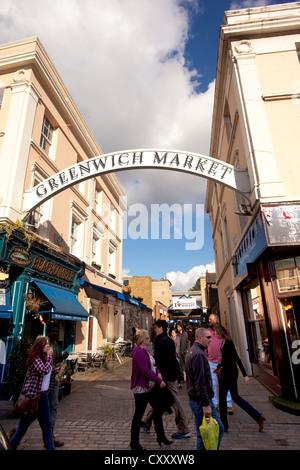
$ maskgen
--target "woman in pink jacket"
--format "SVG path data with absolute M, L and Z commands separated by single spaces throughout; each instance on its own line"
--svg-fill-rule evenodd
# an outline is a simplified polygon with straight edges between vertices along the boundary
M 158 444 L 164 443 L 166 445 L 170 444 L 174 441 L 169 441 L 166 437 L 164 431 L 162 417 L 162 406 L 160 398 L 160 388 L 163 389 L 166 385 L 162 378 L 160 371 L 156 368 L 154 359 L 150 354 L 147 349 L 150 344 L 150 340 L 149 333 L 145 330 L 140 330 L 137 335 L 136 340 L 136 346 L 132 352 L 132 365 L 131 388 L 134 394 L 135 404 L 135 412 L 132 420 L 131 431 L 131 439 L 130 446 L 132 450 L 146 450 L 139 444 L 139 437 L 142 418 L 148 403 L 152 406 L 155 429 Z

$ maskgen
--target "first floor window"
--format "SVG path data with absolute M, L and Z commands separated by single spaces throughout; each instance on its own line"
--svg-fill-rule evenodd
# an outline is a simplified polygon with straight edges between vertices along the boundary
M 53 134 L 54 128 L 48 119 L 44 116 L 40 141 L 40 146 L 45 152 L 49 157 L 53 138 Z

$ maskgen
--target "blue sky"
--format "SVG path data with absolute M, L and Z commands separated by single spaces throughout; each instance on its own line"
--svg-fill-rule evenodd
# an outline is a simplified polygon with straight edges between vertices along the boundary
M 180 150 L 209 155 L 210 134 L 219 34 L 225 10 L 261 6 L 279 3 L 275 1 L 257 0 L 87 0 L 53 0 L 49 2 L 37 0 L 1 0 L 0 19 L 0 44 L 37 35 L 104 153 L 130 149 L 140 149 L 144 148 Z M 160 240 L 125 238 L 123 249 L 123 270 L 126 275 L 150 275 L 154 280 L 167 276 L 171 281 L 175 291 L 191 288 L 199 276 L 215 269 L 210 226 L 208 216 L 202 214 L 200 222 L 196 217 L 193 224 L 198 226 L 204 241 L 202 249 L 186 250 L 187 239 Z M 153 170 L 131 170 L 116 174 L 127 195 L 129 208 L 139 203 L 147 208 L 149 215 L 154 204 L 187 205 L 194 210 L 205 203 L 206 180 L 177 172 Z

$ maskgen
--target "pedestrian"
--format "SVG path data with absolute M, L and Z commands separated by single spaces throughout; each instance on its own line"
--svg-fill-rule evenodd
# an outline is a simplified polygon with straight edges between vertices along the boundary
M 49 344 L 53 351 L 53 369 L 56 370 L 69 355 L 66 350 L 63 354 L 58 345 L 59 331 L 59 327 L 57 323 L 50 323 L 47 328 L 47 335 L 49 339 Z M 59 373 L 53 375 L 53 391 L 50 390 L 48 395 L 49 401 L 50 412 L 50 416 L 52 432 L 54 434 L 54 429 L 56 421 L 57 412 L 59 396 Z M 55 447 L 60 447 L 64 445 L 64 442 L 56 438 L 53 434 L 53 438 L 54 443 Z
M 207 355 L 211 371 L 213 384 L 214 394 L 213 401 L 217 410 L 219 405 L 218 394 L 218 380 L 217 375 L 213 373 L 215 369 L 220 362 L 222 357 L 221 351 L 222 341 L 216 337 L 214 333 L 216 326 L 220 325 L 220 321 L 218 315 L 212 313 L 209 317 L 209 328 L 211 336 L 211 341 L 209 346 L 206 350 Z M 232 399 L 229 391 L 227 397 L 227 413 L 231 415 L 234 413 L 232 403 Z
M 176 329 L 172 329 L 171 332 L 171 337 L 175 344 L 176 357 L 178 358 L 178 362 L 179 362 L 180 348 L 180 338 L 178 334 L 177 333 Z
M 173 397 L 173 402 L 171 406 L 175 414 L 175 421 L 177 428 L 177 432 L 172 435 L 172 439 L 182 439 L 191 437 L 191 435 L 186 416 L 179 397 L 177 386 L 179 371 L 178 362 L 176 356 L 176 350 L 174 341 L 168 336 L 167 329 L 168 326 L 166 320 L 157 320 L 154 324 L 154 330 L 156 334 L 155 342 L 154 357 L 156 364 L 160 371 L 163 379 L 166 383 Z M 142 428 L 150 429 L 151 425 L 153 411 L 149 410 L 148 414 L 142 423 Z
M 165 435 L 162 417 L 162 410 L 161 397 L 159 391 L 167 386 L 163 380 L 161 373 L 155 366 L 155 361 L 147 349 L 150 344 L 150 338 L 147 330 L 139 330 L 136 339 L 136 345 L 132 353 L 132 365 L 131 388 L 134 394 L 135 404 L 135 412 L 132 420 L 131 431 L 131 439 L 130 446 L 132 450 L 146 450 L 139 444 L 139 437 L 142 418 L 148 403 L 153 407 L 153 416 L 156 435 L 158 444 L 170 445 L 173 441 L 168 440 Z
M 210 331 L 205 328 L 198 328 L 195 333 L 195 341 L 187 356 L 186 365 L 186 384 L 189 401 L 190 406 L 195 418 L 196 431 L 197 437 L 196 450 L 205 450 L 204 444 L 199 429 L 202 424 L 203 418 L 204 415 L 208 417 L 212 416 L 219 424 L 219 431 L 218 450 L 220 445 L 224 431 L 224 427 L 217 412 L 214 404 L 212 400 L 214 394 L 210 369 L 207 357 L 206 358 L 205 350 L 209 345 L 211 338 Z
M 139 328 L 138 324 L 135 324 L 132 328 L 132 350 L 135 346 L 136 342 L 136 336 L 139 330 Z
M 48 337 L 39 336 L 36 339 L 30 351 L 26 364 L 27 371 L 24 385 L 22 390 L 24 394 L 30 397 L 39 396 L 38 407 L 37 412 L 33 414 L 22 415 L 19 420 L 18 427 L 11 430 L 10 435 L 12 448 L 16 449 L 27 431 L 31 423 L 37 418 L 39 422 L 42 431 L 44 443 L 46 450 L 55 450 L 51 425 L 50 418 L 48 394 L 49 387 L 52 370 L 52 350 L 50 347 Z
M 179 388 L 181 388 L 181 383 L 185 382 L 184 381 L 185 365 L 186 355 L 189 348 L 189 342 L 187 333 L 184 328 L 184 326 L 180 323 L 178 324 L 177 325 L 177 332 L 179 336 L 180 340 L 180 352 L 179 356 L 180 374 Z
M 187 325 L 186 329 L 188 336 L 189 342 L 190 342 L 189 346 L 191 347 L 193 344 L 195 340 L 195 335 L 193 330 L 192 329 L 191 325 Z
M 222 346 L 221 350 L 222 354 L 222 359 L 215 372 L 220 371 L 219 384 L 219 398 L 220 416 L 226 432 L 228 431 L 227 409 L 226 400 L 227 391 L 230 390 L 232 398 L 236 404 L 242 408 L 251 417 L 258 423 L 260 432 L 262 431 L 265 419 L 265 418 L 260 412 L 255 409 L 245 400 L 239 396 L 237 383 L 238 375 L 237 363 L 242 373 L 246 384 L 249 380 L 249 378 L 241 360 L 236 351 L 235 346 L 227 330 L 220 325 L 215 328 L 216 337 L 222 340 Z

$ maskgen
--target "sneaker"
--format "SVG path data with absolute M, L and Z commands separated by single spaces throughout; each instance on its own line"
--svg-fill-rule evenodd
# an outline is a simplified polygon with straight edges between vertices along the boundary
M 191 433 L 190 432 L 184 433 L 182 433 L 178 432 L 172 435 L 173 440 L 174 439 L 178 439 L 189 438 L 191 437 Z
M 233 408 L 231 407 L 227 407 L 227 412 L 229 415 L 233 415 L 234 413 Z
M 142 420 L 141 424 L 141 428 L 145 431 L 143 432 L 149 433 L 150 431 L 150 426 L 144 422 Z

